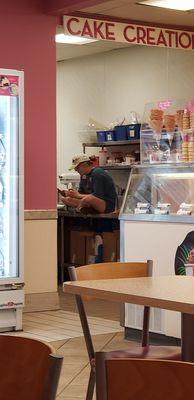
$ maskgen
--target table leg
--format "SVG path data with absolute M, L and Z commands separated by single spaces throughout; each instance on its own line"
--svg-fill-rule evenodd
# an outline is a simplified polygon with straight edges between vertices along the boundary
M 61 230 L 60 234 L 61 238 L 60 242 L 61 248 L 61 265 L 65 264 L 64 263 L 64 217 L 61 217 Z
M 187 361 L 194 362 L 194 315 L 190 314 L 182 313 L 181 318 L 181 327 L 182 347 L 182 359 L 183 361 Z
M 64 279 L 64 217 L 62 216 L 58 216 L 58 255 L 58 265 L 59 271 L 58 283 L 63 283 Z

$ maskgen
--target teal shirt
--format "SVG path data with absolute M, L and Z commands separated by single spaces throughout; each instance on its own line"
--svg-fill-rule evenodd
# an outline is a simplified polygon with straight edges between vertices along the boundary
M 102 169 L 97 167 L 98 168 L 93 168 L 91 172 L 88 174 L 81 176 L 79 191 L 82 194 L 92 194 L 97 197 L 105 201 L 106 203 L 106 207 L 105 211 L 106 213 L 113 212 L 115 209 L 117 196 L 114 182 L 112 178 L 107 172 Z

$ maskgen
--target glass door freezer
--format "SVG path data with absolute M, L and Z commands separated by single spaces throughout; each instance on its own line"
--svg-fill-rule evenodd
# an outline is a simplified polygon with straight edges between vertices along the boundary
M 24 105 L 24 85 L 23 83 L 24 79 L 22 71 L 0 69 L 0 330 L 22 330 L 22 310 L 24 303 L 24 292 L 23 287 L 24 283 L 23 272 L 23 223 L 24 219 L 23 194 L 23 187 L 24 183 L 23 174 L 23 155 Z

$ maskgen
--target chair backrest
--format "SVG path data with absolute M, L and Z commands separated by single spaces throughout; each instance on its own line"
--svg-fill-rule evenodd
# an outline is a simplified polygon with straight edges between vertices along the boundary
M 0 395 L 0 400 L 36 400 L 53 400 L 56 398 L 56 394 L 63 357 L 55 355 L 51 346 L 40 341 L 28 338 L 4 335 L 0 335 L 0 380 L 1 384 Z
M 100 353 L 96 353 L 96 391 L 97 395 L 96 400 L 119 400 L 117 399 L 128 400 L 184 400 L 193 398 L 193 386 L 194 364 L 178 361 L 153 360 L 149 359 L 114 359 L 106 360 L 104 354 L 99 352 Z
M 104 263 L 92 264 L 76 268 L 72 266 L 68 267 L 69 274 L 71 281 L 82 280 L 89 280 L 112 279 L 126 278 L 145 277 L 152 275 L 153 260 L 149 260 L 146 262 L 116 262 Z M 89 327 L 85 310 L 84 305 L 82 300 L 93 300 L 95 297 L 84 296 L 84 298 L 82 299 L 81 296 L 76 295 L 76 301 L 78 309 L 85 340 L 88 353 L 90 361 L 91 362 L 95 354 Z M 142 336 L 142 346 L 147 346 L 149 339 L 149 327 L 150 307 L 144 307 L 143 323 Z
M 152 261 L 150 260 L 147 262 L 110 262 L 94 264 L 78 267 L 76 269 L 76 274 L 77 280 L 91 280 L 110 279 L 129 278 L 140 277 L 144 277 L 148 276 L 152 274 L 151 269 L 152 265 Z

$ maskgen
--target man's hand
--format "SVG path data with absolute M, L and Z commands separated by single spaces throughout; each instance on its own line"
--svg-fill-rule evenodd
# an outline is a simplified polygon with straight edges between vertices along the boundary
M 77 199 L 81 199 L 82 197 L 82 196 L 77 190 L 73 189 L 70 189 L 66 190 L 68 189 L 63 190 L 57 189 L 58 190 L 58 194 L 59 193 L 64 197 L 69 197 Z
M 65 197 L 68 195 L 65 193 L 69 192 L 66 190 L 62 190 L 58 188 L 57 189 L 58 193 L 62 196 Z
M 82 196 L 77 190 L 73 189 L 70 189 L 66 191 L 66 196 L 76 199 L 81 199 L 82 197 Z
M 79 199 L 73 198 L 72 198 L 68 196 L 69 197 L 62 197 L 61 199 L 62 203 L 68 206 L 75 208 L 79 207 L 80 201 Z

